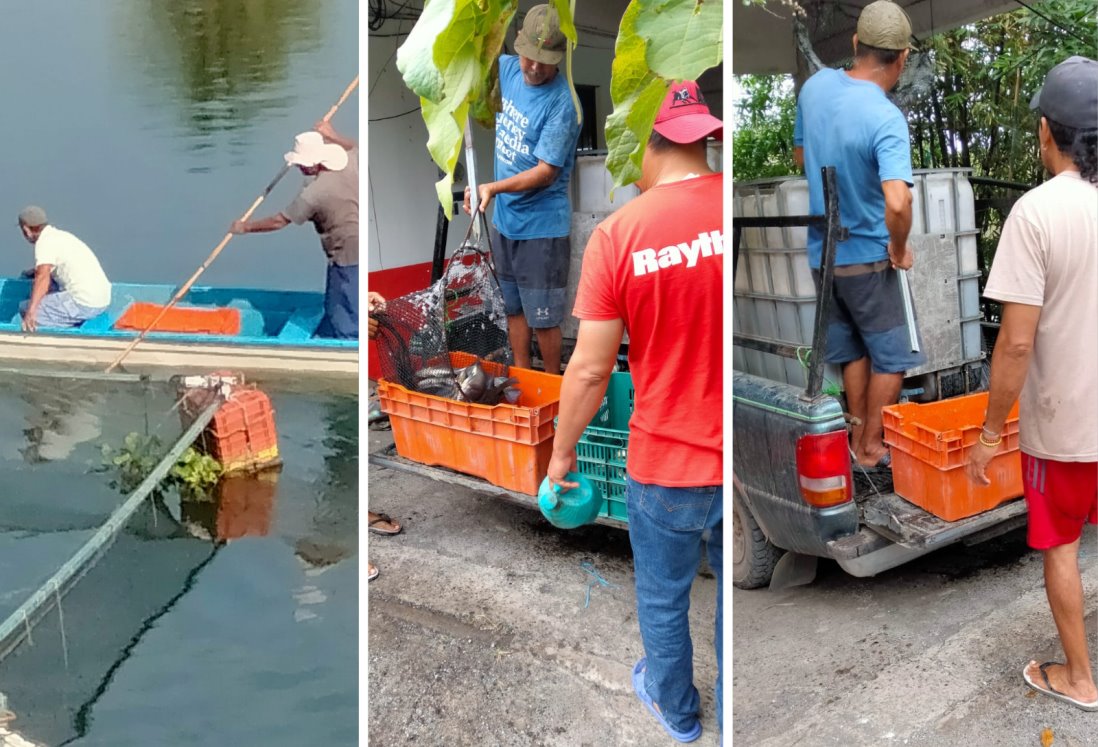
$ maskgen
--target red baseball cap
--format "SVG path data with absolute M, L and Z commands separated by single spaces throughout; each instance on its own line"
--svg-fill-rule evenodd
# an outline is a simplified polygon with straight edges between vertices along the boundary
M 710 136 L 723 140 L 723 122 L 712 115 L 696 82 L 692 80 L 672 83 L 656 118 L 653 129 L 667 139 L 680 144 L 696 142 Z

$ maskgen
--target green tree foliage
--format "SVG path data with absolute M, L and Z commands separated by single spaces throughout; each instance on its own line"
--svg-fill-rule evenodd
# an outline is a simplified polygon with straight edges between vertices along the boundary
M 790 76 L 772 75 L 761 76 L 745 75 L 736 77 L 743 96 L 737 104 L 735 129 L 733 137 L 733 165 L 736 181 L 782 176 L 798 173 L 793 160 L 793 137 L 796 107 L 796 101 Z

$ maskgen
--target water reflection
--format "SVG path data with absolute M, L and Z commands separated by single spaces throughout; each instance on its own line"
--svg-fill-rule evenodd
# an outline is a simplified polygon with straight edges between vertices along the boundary
M 101 419 L 97 411 L 105 404 L 104 396 L 91 391 L 81 398 L 74 398 L 62 390 L 52 389 L 27 390 L 22 397 L 27 406 L 26 423 L 23 433 L 27 443 L 20 451 L 25 462 L 32 464 L 64 460 L 70 456 L 78 444 L 90 442 L 98 438 L 102 431 Z
M 204 135 L 219 131 L 240 129 L 269 111 L 287 109 L 292 98 L 284 93 L 292 54 L 312 50 L 322 41 L 319 19 L 326 9 L 324 1 L 312 0 L 146 0 L 126 7 L 126 22 L 136 28 L 125 36 L 134 44 L 134 56 L 147 62 L 144 71 L 154 86 L 141 85 L 139 89 L 148 92 L 161 92 L 166 81 L 180 91 L 184 122 L 195 133 Z M 213 147 L 208 143 L 196 143 L 195 149 Z
M 310 531 L 295 541 L 295 553 L 309 568 L 321 570 L 357 553 L 358 489 L 358 430 L 357 399 L 332 399 L 324 404 L 326 434 L 322 442 L 328 452 L 324 455 L 325 479 L 318 492 Z

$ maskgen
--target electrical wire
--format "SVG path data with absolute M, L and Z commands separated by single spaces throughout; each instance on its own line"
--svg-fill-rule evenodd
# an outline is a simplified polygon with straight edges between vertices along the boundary
M 413 109 L 394 115 L 384 117 L 368 119 L 368 122 L 379 122 L 399 118 L 419 111 L 422 107 L 418 106 Z

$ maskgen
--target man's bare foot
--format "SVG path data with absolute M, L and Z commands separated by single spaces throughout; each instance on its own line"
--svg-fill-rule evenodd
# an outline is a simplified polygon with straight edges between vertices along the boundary
M 394 521 L 388 514 L 380 513 L 368 512 L 368 527 L 369 531 L 380 534 L 389 535 L 399 534 L 402 529 L 400 522 Z
M 889 454 L 888 448 L 883 443 L 877 448 L 865 450 L 855 449 L 855 458 L 858 464 L 864 467 L 877 467 Z
M 1081 679 L 1075 682 L 1070 679 L 1068 670 L 1065 664 L 1051 663 L 1043 669 L 1049 684 L 1057 692 L 1083 703 L 1093 703 L 1098 702 L 1098 688 L 1093 680 Z M 1036 661 L 1030 661 L 1025 671 L 1030 680 L 1037 685 L 1043 692 L 1045 683 L 1040 664 Z

